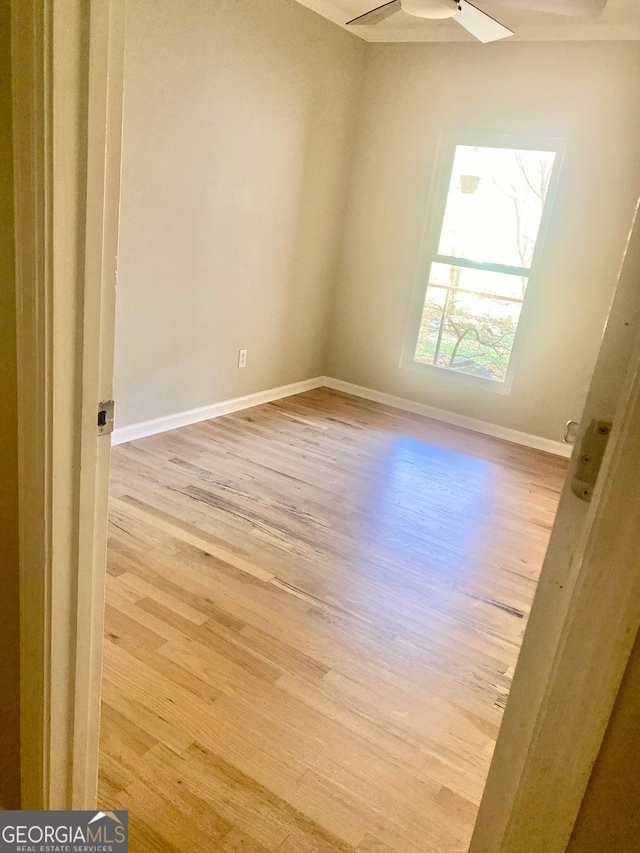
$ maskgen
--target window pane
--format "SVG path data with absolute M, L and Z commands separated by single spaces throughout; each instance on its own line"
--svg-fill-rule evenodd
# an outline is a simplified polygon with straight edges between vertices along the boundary
M 426 364 L 433 364 L 439 332 L 443 318 L 446 298 L 448 291 L 440 288 L 427 288 L 425 301 L 415 354 L 415 359 Z
M 505 379 L 521 308 L 521 303 L 502 300 L 492 295 L 460 293 L 456 290 L 437 287 L 428 287 L 414 360 L 426 364 L 433 364 L 459 372 L 501 382 Z
M 470 260 L 530 268 L 555 156 L 555 152 L 467 146 L 457 146 L 438 253 Z
M 434 262 L 431 267 L 429 283 L 451 286 L 480 293 L 492 294 L 517 299 L 524 299 L 528 278 L 524 276 L 516 276 L 508 274 L 470 268 L 455 266 Z

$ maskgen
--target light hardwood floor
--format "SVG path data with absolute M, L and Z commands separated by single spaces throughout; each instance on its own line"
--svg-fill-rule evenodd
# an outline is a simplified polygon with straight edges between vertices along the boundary
M 262 853 L 446 853 L 467 848 L 566 469 L 565 460 L 322 389 L 275 403 L 114 448 L 108 573 L 100 792 L 101 807 L 130 809 L 131 853 L 187 851 Z

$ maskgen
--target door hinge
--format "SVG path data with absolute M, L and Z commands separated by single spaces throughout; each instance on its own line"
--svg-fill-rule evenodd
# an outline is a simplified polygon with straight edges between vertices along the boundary
M 97 419 L 98 434 L 101 435 L 112 433 L 114 428 L 114 414 L 115 404 L 113 400 L 109 400 L 99 404 Z
M 586 502 L 591 501 L 608 441 L 612 426 L 612 422 L 595 420 L 590 423 L 582 438 L 576 471 L 572 484 L 572 489 L 575 495 Z

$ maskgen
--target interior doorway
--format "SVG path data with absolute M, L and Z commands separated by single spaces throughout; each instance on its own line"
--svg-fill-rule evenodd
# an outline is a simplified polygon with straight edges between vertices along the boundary
M 59 802 L 85 803 L 91 798 L 92 775 L 91 772 L 91 762 L 95 760 L 95 754 L 91 747 L 95 733 L 95 689 L 86 689 L 96 675 L 96 661 L 99 661 L 100 655 L 96 645 L 88 641 L 91 637 L 95 638 L 97 628 L 101 628 L 101 605 L 100 582 L 103 577 L 100 565 L 100 539 L 90 535 L 96 528 L 100 530 L 100 526 L 107 517 L 99 500 L 91 506 L 91 513 L 82 515 L 81 524 L 78 524 L 78 519 L 75 518 L 75 524 L 72 515 L 64 516 L 65 525 L 60 525 L 60 522 L 63 518 L 60 509 L 64 496 L 73 495 L 78 498 L 84 493 L 85 496 L 90 492 L 95 496 L 100 488 L 96 489 L 96 481 L 99 481 L 101 472 L 100 461 L 96 461 L 96 456 L 87 455 L 90 443 L 89 437 L 94 435 L 93 430 L 95 429 L 95 400 L 104 397 L 95 390 L 99 388 L 99 380 L 96 371 L 74 372 L 70 370 L 64 375 L 56 370 L 55 374 L 52 372 L 50 377 L 46 371 L 36 374 L 43 381 L 33 385 L 33 397 L 31 401 L 37 403 L 49 398 L 46 395 L 51 390 L 50 383 L 55 378 L 56 383 L 61 382 L 72 374 L 75 379 L 82 375 L 86 382 L 86 399 L 83 398 L 82 406 L 77 407 L 78 411 L 74 411 L 70 400 L 62 396 L 60 400 L 65 413 L 68 413 L 75 430 L 77 428 L 82 436 L 82 442 L 60 442 L 58 428 L 50 433 L 47 433 L 52 442 L 50 447 L 56 448 L 56 453 L 53 454 L 53 464 L 47 469 L 47 478 L 56 470 L 64 471 L 63 461 L 66 464 L 69 460 L 62 451 L 67 450 L 74 459 L 89 460 L 93 463 L 83 468 L 83 476 L 78 484 L 70 481 L 68 477 L 56 480 L 55 476 L 45 481 L 55 483 L 54 512 L 51 517 L 45 513 L 40 523 L 34 513 L 34 527 L 32 532 L 35 550 L 48 540 L 44 534 L 41 536 L 43 523 L 48 525 L 53 517 L 58 525 L 56 528 L 57 542 L 66 544 L 77 540 L 80 533 L 83 551 L 87 555 L 87 562 L 83 572 L 67 573 L 66 571 L 55 575 L 57 583 L 42 598 L 38 600 L 38 607 L 49 616 L 54 612 L 59 615 L 65 608 L 71 613 L 72 621 L 69 623 L 75 629 L 61 639 L 56 633 L 52 642 L 46 646 L 46 654 L 52 654 L 55 661 L 65 660 L 68 662 L 71 658 L 65 656 L 71 649 L 76 649 L 73 655 L 73 667 L 71 670 L 56 666 L 46 676 L 51 678 L 51 683 L 57 692 L 56 696 L 65 696 L 65 702 L 55 706 L 56 716 L 52 723 L 55 733 L 57 725 L 60 731 L 67 731 L 66 737 L 56 743 L 56 760 L 52 766 L 50 779 L 65 778 L 65 784 L 43 792 L 49 799 L 44 801 L 50 804 L 53 801 L 51 797 L 59 797 Z M 166 681 L 163 681 L 164 676 L 157 679 L 151 674 L 153 667 L 148 665 L 149 660 L 159 657 L 155 653 L 167 643 L 185 643 L 193 652 L 198 640 L 193 640 L 193 635 L 188 633 L 183 635 L 186 640 L 178 638 L 181 632 L 173 633 L 176 623 L 192 632 L 191 624 L 196 626 L 194 629 L 199 637 L 205 636 L 204 631 L 197 630 L 211 620 L 221 622 L 224 632 L 236 630 L 240 633 L 244 630 L 238 624 L 238 616 L 228 612 L 220 614 L 219 608 L 217 602 L 210 600 L 204 613 L 192 601 L 180 601 L 180 598 L 174 595 L 178 590 L 174 588 L 155 584 L 145 577 L 142 584 L 130 578 L 120 582 L 121 587 L 128 587 L 128 593 L 124 588 L 119 591 L 123 601 L 120 601 L 122 607 L 133 605 L 141 613 L 153 614 L 163 612 L 172 608 L 166 605 L 173 599 L 178 602 L 176 615 L 170 617 L 173 620 L 173 627 L 170 621 L 166 623 L 170 627 L 162 629 L 172 635 L 169 638 L 163 636 L 161 631 L 153 632 L 153 628 L 141 622 L 142 628 L 136 628 L 124 619 L 122 625 L 128 625 L 129 633 L 120 631 L 120 634 L 125 634 L 120 646 L 116 641 L 122 639 L 116 631 L 115 638 L 112 638 L 113 644 L 116 647 L 116 654 L 126 654 L 131 661 L 138 661 L 137 652 L 140 656 L 147 656 L 147 662 L 142 670 L 133 662 L 130 675 L 130 688 L 132 693 L 140 689 L 140 683 L 146 683 L 147 686 L 166 687 Z M 155 517 L 152 523 L 150 523 L 148 509 L 136 505 L 136 500 L 141 500 L 135 497 L 134 500 L 123 500 L 127 494 L 116 495 L 116 508 L 119 507 L 123 511 L 122 503 L 129 515 L 128 523 L 137 529 L 137 535 L 142 536 L 142 540 L 144 542 L 144 536 L 148 536 L 146 544 L 155 547 L 168 541 L 171 552 L 169 555 L 170 567 L 175 568 L 173 561 L 180 553 L 182 556 L 185 552 L 193 555 L 193 549 L 204 555 L 204 563 L 215 563 L 216 559 L 244 573 L 246 576 L 255 577 L 255 573 L 247 570 L 253 563 L 248 559 L 246 554 L 238 554 L 237 549 L 229 548 L 229 542 L 216 542 L 211 540 L 216 536 L 204 528 L 199 534 L 192 529 L 198 525 L 193 523 L 200 519 L 178 519 L 177 523 L 161 516 L 165 510 L 156 506 L 151 515 Z M 599 364 L 599 373 L 596 374 L 597 380 L 590 400 L 591 409 L 587 413 L 590 417 L 596 409 L 602 409 L 602 417 L 613 410 L 619 400 L 626 408 L 620 410 L 624 415 L 624 424 L 634 423 L 635 411 L 628 406 L 629 398 L 625 397 L 625 388 L 634 389 L 635 376 L 630 375 L 633 372 L 635 362 L 631 356 L 635 327 L 632 319 L 636 316 L 633 312 L 635 310 L 633 303 L 629 301 L 631 291 L 624 289 L 622 292 L 619 312 L 615 315 L 614 327 L 612 327 L 609 338 L 610 345 L 613 338 L 618 342 L 615 348 L 606 349 Z M 415 427 L 419 431 L 427 427 L 418 420 L 385 411 L 377 407 L 351 401 L 339 395 L 331 395 L 334 398 L 332 405 L 345 406 L 347 410 L 355 408 L 356 412 L 344 417 L 342 422 L 347 431 L 366 432 L 362 427 L 363 418 L 366 422 L 367 418 L 379 423 L 377 429 L 384 433 L 401 435 L 404 440 L 407 436 L 402 430 L 406 430 L 409 433 L 407 442 L 403 443 L 396 454 L 395 461 L 398 463 L 392 467 L 391 473 L 396 472 L 407 473 L 408 470 L 420 469 L 420 457 L 423 449 L 418 450 L 412 445 L 412 439 L 415 439 L 411 432 Z M 69 332 L 69 328 L 76 328 L 78 319 L 82 313 L 80 310 L 93 312 L 92 317 L 97 322 L 96 328 L 99 330 L 94 340 L 95 347 L 91 346 L 91 335 L 86 338 L 86 348 L 81 353 L 72 348 L 69 354 L 76 368 L 76 361 L 82 367 L 93 363 L 93 359 L 100 359 L 100 345 L 106 343 L 108 345 L 113 325 L 105 314 L 100 315 L 103 303 L 95 299 L 91 300 L 91 290 L 84 290 L 87 278 L 79 276 L 70 283 L 70 280 L 63 277 L 55 278 L 56 289 L 48 290 L 52 282 L 45 276 L 43 289 L 57 300 L 65 292 L 63 287 L 73 284 L 72 292 L 77 296 L 80 294 L 87 298 L 84 303 L 79 299 L 76 306 L 79 312 L 70 318 L 70 326 L 63 328 L 53 327 L 54 339 L 62 343 L 72 339 L 64 336 Z M 122 718 L 127 716 L 122 709 L 115 709 L 121 716 L 115 718 L 119 724 L 116 727 L 121 737 L 125 737 L 128 748 L 133 749 L 135 767 L 127 766 L 127 756 L 121 754 L 117 760 L 123 772 L 121 782 L 126 781 L 126 772 L 136 770 L 139 767 L 143 773 L 144 764 L 138 760 L 138 757 L 154 750 L 155 744 L 148 742 L 149 732 L 146 731 L 144 725 L 141 725 L 139 716 L 134 724 L 127 727 Z M 37 665 L 28 673 L 31 685 L 35 685 L 44 697 L 42 702 L 32 703 L 30 711 L 35 717 L 47 716 L 47 691 L 42 688 L 45 686 L 42 672 L 47 671 L 43 665 L 44 658 L 42 648 L 38 644 L 37 630 L 30 635 L 29 644 L 25 644 L 25 650 L 32 656 Z M 293 404 L 280 404 L 266 412 L 267 419 L 273 416 L 272 409 L 277 409 L 278 419 L 283 413 L 288 425 L 294 424 L 314 429 L 321 429 L 322 415 L 314 415 L 312 418 L 305 417 L 305 411 L 302 412 L 295 408 L 301 405 L 306 410 L 309 406 L 314 407 L 314 400 L 322 396 L 320 392 L 308 396 L 302 403 L 299 401 Z M 401 552 L 410 553 L 415 545 L 410 535 L 397 538 L 380 524 L 379 506 L 373 505 L 373 513 L 369 518 L 369 524 L 364 525 L 364 532 L 370 534 L 370 542 L 385 543 L 385 534 L 388 534 L 387 543 Z M 139 692 L 130 704 L 134 705 L 136 712 L 144 717 L 146 711 L 146 726 L 167 724 L 166 715 L 175 712 L 170 710 L 174 707 L 173 696 L 165 697 L 166 702 L 159 715 L 148 707 L 150 702 L 155 702 L 157 697 L 163 697 L 163 690 L 156 692 L 151 700 L 147 693 L 144 698 Z M 93 268 L 95 274 L 97 269 L 97 278 L 102 281 L 107 280 L 113 271 L 113 260 L 108 251 L 105 252 L 104 231 L 95 228 L 96 223 L 89 219 L 88 231 L 94 238 L 99 230 L 101 236 L 97 244 L 92 244 L 90 256 L 95 261 L 99 259 L 100 262 Z M 210 813 L 206 809 L 206 799 L 203 812 L 203 798 L 200 796 L 203 792 L 201 785 L 204 785 L 207 777 L 205 771 L 202 777 L 191 777 L 187 793 L 179 795 L 189 802 L 190 815 L 205 815 Z M 498 597 L 493 600 L 488 594 L 474 599 L 469 605 L 475 612 L 485 612 L 493 616 L 496 609 L 499 620 L 507 617 L 518 619 L 518 613 L 509 611 L 495 605 L 503 603 Z M 292 599 L 296 599 L 295 607 L 302 608 L 309 606 L 308 613 L 317 608 L 312 593 L 306 592 L 308 599 L 295 594 L 296 587 L 282 590 L 282 586 L 286 586 L 286 581 L 280 579 L 280 586 L 272 582 L 277 576 L 274 573 L 267 571 L 267 574 L 273 574 L 273 578 L 268 579 L 263 576 L 255 579 L 267 585 L 279 589 L 278 596 L 282 592 Z M 603 485 L 601 494 L 597 492 L 596 498 L 608 497 L 616 486 L 615 475 L 619 473 L 619 468 L 607 466 L 612 460 L 615 461 L 614 453 L 622 452 L 623 441 L 629 433 L 621 430 L 618 446 L 611 445 L 612 449 L 606 458 L 603 473 L 606 474 L 606 487 L 609 488 L 609 493 L 605 492 Z M 617 643 L 614 649 L 616 654 L 613 659 L 622 666 L 625 660 L 625 652 L 628 655 L 624 642 L 620 639 L 623 635 L 630 635 L 629 626 L 633 625 L 635 614 L 631 609 L 625 612 L 626 622 L 615 623 L 618 629 L 615 638 Z M 584 534 L 586 511 L 582 505 L 578 508 L 572 504 L 572 509 L 568 511 L 563 522 L 564 529 L 558 530 L 558 538 L 565 536 L 564 542 L 566 547 L 567 519 L 571 519 L 572 525 L 569 526 L 575 531 L 578 530 Z M 95 58 L 92 66 L 97 80 L 103 80 L 103 75 L 100 74 L 100 58 L 104 64 L 102 67 L 109 69 L 109 50 L 104 51 L 105 47 L 113 47 L 114 42 L 100 43 L 99 41 L 94 44 L 92 55 Z M 282 661 L 286 658 L 296 666 L 308 667 L 314 664 L 313 656 L 307 652 L 307 658 L 293 658 L 289 649 L 277 651 L 277 642 L 275 651 L 272 648 L 269 653 L 279 658 L 275 668 L 281 667 Z M 95 158 L 90 158 L 90 177 L 95 178 L 98 165 L 105 162 L 104 156 L 100 157 L 100 152 L 104 154 L 105 141 L 99 134 L 97 141 L 92 135 L 92 144 L 95 146 L 91 149 L 96 156 Z M 166 756 L 173 759 L 173 755 L 178 754 L 181 747 L 183 751 L 190 750 L 199 761 L 202 761 L 202 755 L 198 751 L 197 738 L 185 743 L 184 741 L 172 742 L 172 747 L 165 744 L 171 754 Z M 158 485 L 152 462 L 149 459 L 136 460 L 138 466 L 144 473 L 142 479 L 154 490 Z M 226 828 L 224 821 L 218 828 L 220 831 L 226 829 L 226 833 L 220 836 L 221 843 L 235 844 L 238 836 L 242 844 L 246 840 L 237 834 L 245 831 L 238 828 L 238 824 L 231 824 Z M 194 726 L 189 733 L 190 738 L 193 736 L 194 730 L 202 740 L 215 737 L 215 734 L 202 718 L 193 721 L 187 721 L 189 725 Z M 573 604 L 575 586 L 568 586 L 565 596 L 560 596 L 566 605 L 563 612 L 561 609 L 553 610 L 552 617 L 558 617 L 561 624 Z M 455 798 L 443 793 L 439 805 L 443 810 L 464 813 L 464 804 Z M 325 620 L 338 631 L 342 616 L 334 601 L 325 602 L 330 605 L 331 618 L 327 619 L 326 612 L 319 614 L 319 621 Z M 104 194 L 101 199 L 101 214 L 112 228 L 118 217 L 114 215 L 114 205 L 106 203 Z M 410 506 L 410 501 L 402 500 L 402 484 L 394 484 L 392 480 L 387 482 L 387 494 L 393 494 L 393 488 L 398 487 L 398 506 L 402 506 L 410 512 L 415 512 L 415 507 Z M 188 428 L 196 437 L 189 438 L 188 443 L 193 451 L 197 453 L 204 453 L 200 432 L 206 428 Z M 75 90 L 78 95 L 78 101 L 71 104 L 55 100 L 55 108 L 60 109 L 62 106 L 76 116 L 76 106 L 78 115 L 81 115 L 81 87 Z M 357 845 L 365 851 L 368 843 L 370 849 L 384 849 L 384 841 L 378 842 L 378 836 L 373 836 L 367 840 L 366 828 L 362 839 Z M 25 495 L 30 488 L 40 496 L 44 491 L 35 471 L 25 486 Z M 45 467 L 49 458 L 45 454 L 36 455 L 41 442 L 34 440 L 34 447 L 31 447 L 28 443 L 23 446 L 34 452 L 34 458 Z M 129 783 L 135 790 L 148 789 L 153 780 L 148 777 L 134 779 Z M 438 471 L 438 464 L 445 467 L 453 460 L 446 453 L 443 453 L 444 458 L 431 459 L 430 471 Z M 102 193 L 107 186 L 112 195 L 110 197 L 113 203 L 113 181 L 106 178 L 104 173 L 98 173 L 100 179 L 98 182 Z M 50 242 L 52 235 L 44 229 L 34 236 L 34 244 L 39 239 L 43 240 L 43 244 L 50 249 L 52 244 Z M 66 228 L 71 228 L 71 233 L 75 233 L 70 223 L 75 220 L 77 228 L 77 217 L 71 216 L 69 218 L 55 217 L 56 228 L 60 228 L 63 221 Z M 57 198 L 58 210 L 66 215 L 75 212 L 68 209 L 69 199 Z M 607 682 L 607 693 L 615 692 L 615 678 L 620 675 L 619 665 Z M 258 429 L 250 419 L 251 416 L 236 416 L 235 421 L 244 420 L 248 433 Z M 39 751 L 40 760 L 44 755 L 42 743 L 39 745 L 35 741 L 32 743 L 27 742 L 27 747 L 31 748 L 34 756 Z M 540 635 L 540 630 L 548 617 L 539 607 L 538 635 L 529 641 L 533 643 Z M 166 797 L 156 791 L 154 795 L 158 814 L 161 817 L 160 805 L 165 805 Z M 588 730 L 591 738 L 590 748 L 597 748 L 597 726 L 592 731 L 587 723 L 586 730 Z M 56 30 L 56 39 L 54 39 L 54 46 L 62 47 L 65 44 L 66 34 L 63 37 L 61 30 Z M 92 114 L 94 128 L 105 127 L 104 114 L 101 120 L 98 109 L 97 115 Z M 322 738 L 317 738 L 317 747 L 313 754 L 318 760 L 323 760 Z M 578 783 L 571 790 L 573 804 L 567 808 L 567 815 L 570 816 L 571 808 L 574 806 L 576 797 L 580 795 Z M 170 667 L 174 674 L 183 678 L 185 667 L 178 663 Z M 353 786 L 350 783 L 352 781 L 348 774 L 342 778 L 342 785 L 353 795 Z M 52 330 L 46 325 L 46 317 L 37 313 L 35 310 L 34 319 L 42 322 L 42 329 L 48 332 Z M 605 393 L 602 385 L 603 371 L 608 371 L 607 379 L 614 377 L 614 382 L 609 381 L 608 391 Z M 593 518 L 597 518 L 597 513 L 601 510 L 604 512 L 607 508 L 606 502 L 600 507 L 597 500 L 593 508 L 591 523 Z M 300 821 L 300 808 L 288 801 L 290 807 L 293 807 L 296 815 L 290 814 L 290 820 Z M 330 423 L 326 429 L 321 431 L 330 433 L 331 429 L 341 429 L 339 422 L 336 426 L 330 414 L 327 419 Z M 42 589 L 46 589 L 45 579 L 36 572 L 32 577 Z M 34 621 L 34 625 L 68 624 L 63 621 L 57 623 L 53 619 Z M 117 29 L 116 25 L 123 20 L 116 13 L 106 28 L 108 32 L 111 25 Z M 30 366 L 26 359 L 22 361 L 23 379 L 29 376 Z M 625 384 L 625 366 L 630 364 L 633 367 L 628 377 L 631 384 L 628 387 Z M 518 463 L 514 463 L 511 456 L 504 457 L 507 459 L 505 470 L 518 467 Z M 130 548 L 130 543 L 125 542 L 124 560 L 132 560 L 132 552 L 126 548 Z M 126 570 L 122 572 L 122 566 L 116 566 L 114 576 L 118 579 L 128 573 Z M 598 722 L 601 726 L 607 699 L 601 699 L 600 709 L 602 710 Z M 256 742 L 255 749 L 264 748 L 264 744 L 268 742 L 269 731 L 263 733 L 266 736 L 260 740 L 261 747 Z M 229 428 L 229 424 L 221 421 L 214 424 L 213 429 L 219 428 L 224 431 Z M 274 725 L 283 725 L 282 716 L 273 711 Z M 385 566 L 374 566 L 374 571 L 379 573 L 379 577 L 385 578 Z M 583 574 L 588 574 L 590 564 L 586 556 L 581 566 L 584 570 Z M 76 673 L 77 678 L 61 678 L 62 671 L 68 673 L 70 670 Z M 380 423 L 391 418 L 396 424 L 392 427 L 381 427 Z M 62 169 L 65 164 L 55 160 L 50 164 L 50 168 Z M 584 577 L 570 574 L 570 580 L 575 583 L 578 579 L 584 587 Z M 73 257 L 76 262 L 81 255 L 67 246 L 70 257 Z M 163 463 L 175 464 L 170 460 L 179 458 L 176 454 L 168 459 L 161 453 Z M 77 557 L 78 549 L 70 548 L 68 564 L 70 565 L 74 553 Z M 354 848 L 356 839 L 350 836 L 348 841 L 340 840 L 341 844 L 350 844 Z M 109 87 L 104 87 L 104 100 L 101 103 L 104 105 L 109 99 Z M 47 366 L 46 360 L 41 363 L 36 358 L 32 359 L 39 369 Z M 72 606 L 68 603 L 79 602 L 82 605 L 74 615 Z M 81 421 L 82 427 L 77 427 L 80 414 L 86 415 L 88 411 L 90 417 Z M 239 777 L 230 774 L 235 790 L 239 784 Z M 68 591 L 71 590 L 73 594 L 60 597 L 59 593 L 62 587 Z M 248 659 L 243 656 L 240 667 L 242 671 L 246 670 Z M 247 773 L 240 779 L 243 787 L 251 778 Z M 265 664 L 264 656 L 259 656 L 260 664 L 254 664 L 259 670 Z M 318 785 L 317 778 L 310 781 L 310 775 L 305 780 L 313 787 Z M 445 431 L 449 436 L 459 435 L 455 429 L 449 428 Z M 189 693 L 192 691 L 186 688 L 182 683 L 178 692 L 184 699 L 183 689 Z M 82 39 L 72 40 L 72 48 L 77 49 Z M 215 642 L 226 647 L 227 637 L 223 636 L 222 641 L 215 639 Z M 142 834 L 140 837 L 144 841 L 146 837 L 144 822 L 141 822 Z M 398 417 L 411 423 L 408 427 L 406 423 L 401 426 L 397 423 Z M 278 846 L 287 845 L 291 833 L 281 841 Z M 321 833 L 322 843 L 335 844 L 333 839 L 327 840 Z M 212 693 L 208 696 L 212 701 L 210 704 L 215 704 L 222 696 L 214 698 Z M 38 566 L 38 559 L 25 563 L 26 566 Z M 553 654 L 560 646 L 557 642 L 554 647 L 549 647 L 548 651 Z M 544 685 L 553 687 L 553 676 L 548 678 Z M 70 503 L 75 507 L 85 506 L 80 500 Z M 552 577 L 556 579 L 559 568 L 561 571 L 563 567 L 556 564 L 554 567 L 556 573 Z M 168 738 L 172 737 L 170 722 L 169 729 L 163 731 Z M 413 607 L 417 603 L 409 596 L 408 607 Z M 531 741 L 523 743 L 524 750 L 531 749 Z M 215 758 L 213 760 L 210 753 L 205 756 L 206 761 L 215 763 Z M 384 465 L 380 471 L 381 476 L 390 473 L 390 469 L 384 470 Z M 563 547 L 556 550 L 554 560 L 558 561 L 560 559 L 558 556 Z M 268 665 L 262 670 L 263 674 L 273 672 Z M 488 442 L 491 447 L 495 447 L 490 439 L 481 438 L 481 442 Z M 184 783 L 182 778 L 175 780 L 176 788 Z M 394 510 L 397 507 L 392 501 L 386 510 Z M 26 280 L 22 283 L 27 293 L 30 283 Z M 520 682 L 526 688 L 526 671 Z M 317 826 L 322 827 L 322 819 L 318 818 L 313 829 Z M 478 473 L 476 466 L 472 472 L 471 482 Z M 596 630 L 593 632 L 593 639 L 596 640 L 601 636 Z M 53 141 L 44 133 L 45 145 Z M 631 572 L 627 578 L 629 591 L 631 588 Z M 339 757 L 343 765 L 346 759 L 341 751 Z M 151 828 L 154 833 L 160 830 L 160 824 Z M 30 121 L 37 124 L 37 115 L 31 116 Z M 77 8 L 78 20 L 82 21 L 82 13 Z M 30 386 L 28 383 L 22 383 L 26 393 Z M 192 459 L 187 460 L 190 465 L 197 465 L 197 462 Z M 152 647 L 159 639 L 164 641 L 155 648 Z M 189 677 L 188 680 L 192 689 L 196 684 Z M 335 803 L 331 801 L 331 812 L 333 817 Z M 404 464 L 407 459 L 412 459 L 412 464 L 408 466 Z M 206 680 L 195 676 L 196 680 L 206 684 Z M 432 425 L 427 428 L 439 430 L 441 427 Z M 393 850 L 393 839 L 390 838 L 391 843 L 386 845 Z M 202 563 L 203 557 L 196 554 L 196 561 L 200 560 Z M 415 489 L 415 483 L 409 483 L 409 489 Z M 355 614 L 347 613 L 345 618 L 352 618 Z M 160 777 L 166 769 L 158 768 Z M 349 644 L 349 653 L 353 652 L 353 644 Z M 300 775 L 298 782 L 305 776 L 306 770 Z M 315 458 L 313 449 L 306 451 Z M 69 536 L 66 539 L 64 534 L 68 527 Z M 76 714 L 70 712 L 75 703 Z M 129 785 L 119 786 L 123 792 Z M 590 757 L 585 753 L 584 760 L 588 762 Z M 456 542 L 458 550 L 464 543 Z M 45 732 L 44 744 L 50 734 Z M 614 411 L 612 414 L 615 423 L 617 413 Z M 61 254 L 55 257 L 63 258 L 61 249 L 55 249 L 61 252 Z M 358 463 L 362 461 L 355 450 Z M 212 552 L 219 547 L 218 556 Z M 612 597 L 608 603 L 613 604 L 616 601 Z M 211 605 L 219 609 L 212 611 L 209 607 Z M 69 729 L 67 726 L 70 720 L 74 721 Z M 171 439 L 157 439 L 157 443 Z M 249 653 L 250 658 L 257 658 L 253 653 Z M 29 772 L 34 774 L 34 768 L 29 767 Z M 63 568 L 54 561 L 54 567 Z M 60 552 L 58 551 L 55 556 L 58 561 Z M 69 684 L 72 682 L 74 689 L 69 689 Z M 521 695 L 526 695 L 526 690 L 521 690 Z M 309 731 L 304 732 L 305 737 L 309 737 Z M 223 768 L 225 774 L 228 773 L 228 767 Z M 152 845 L 149 849 L 153 849 L 153 838 L 149 843 Z M 459 452 L 459 447 L 452 452 L 456 454 Z M 388 602 L 381 602 L 381 605 L 388 606 Z M 266 660 L 266 664 L 273 664 L 273 661 Z M 205 622 L 200 622 L 203 616 L 206 616 Z M 151 656 L 147 656 L 147 651 L 151 649 Z M 39 729 L 38 737 L 42 735 L 42 729 Z M 332 436 L 327 436 L 330 445 Z M 391 641 L 395 638 L 387 636 L 387 639 Z M 549 743 L 546 744 L 547 753 L 549 751 Z M 293 405 L 293 412 L 287 407 Z M 565 490 L 565 498 L 568 498 L 568 492 Z M 566 826 L 560 828 L 566 833 Z M 340 831 L 345 832 L 349 829 L 342 828 Z M 38 282 L 42 280 L 36 277 L 34 280 Z M 234 731 L 231 723 L 229 731 Z M 481 727 L 486 735 L 486 727 Z M 135 678 L 136 674 L 142 677 L 140 679 Z M 114 745 L 114 751 L 117 752 L 117 745 Z M 604 627 L 598 623 L 599 630 Z M 94 33 L 100 30 L 94 27 Z M 305 423 L 305 420 L 311 420 L 311 423 Z M 26 589 L 26 583 L 23 584 L 23 590 Z M 81 736 L 77 736 L 82 727 Z M 293 793 L 290 798 L 296 800 Z M 622 339 L 624 344 L 621 347 L 620 341 Z M 66 466 L 72 471 L 73 466 Z M 353 504 L 354 511 L 358 504 Z M 149 635 L 156 633 L 156 638 Z M 73 755 L 73 760 L 66 760 Z M 297 841 L 302 836 L 295 836 Z M 270 683 L 268 677 L 263 679 Z M 72 58 L 73 50 L 68 57 Z M 348 445 L 350 442 L 339 442 Z M 554 642 L 557 641 L 557 636 L 554 636 Z M 620 327 L 624 325 L 626 332 Z M 418 440 L 423 442 L 424 436 Z M 91 452 L 95 454 L 95 446 Z M 296 824 L 298 832 L 300 824 Z M 59 152 L 59 146 L 54 149 Z M 100 323 L 105 323 L 101 329 Z M 569 472 L 570 477 L 572 475 L 572 469 Z M 135 572 L 129 572 L 133 577 Z M 346 585 L 352 587 L 349 581 Z M 75 35 L 82 30 L 79 28 Z M 36 39 L 37 33 L 32 34 Z M 121 546 L 120 553 L 124 553 Z M 231 427 L 232 434 L 235 428 Z M 131 753 L 128 753 L 128 757 L 131 758 Z M 45 418 L 45 423 L 50 424 Z M 382 794 L 387 794 L 383 789 Z M 42 224 L 38 218 L 36 221 Z M 26 423 L 23 416 L 23 424 Z M 440 507 L 444 504 L 440 501 Z M 297 601 L 303 602 L 297 605 Z M 519 610 L 516 606 L 513 610 Z M 198 791 L 193 788 L 199 787 Z M 73 196 L 74 202 L 77 198 Z M 108 382 L 111 378 L 107 376 Z M 141 594 L 142 588 L 145 592 Z M 283 742 L 277 741 L 279 745 Z M 206 473 L 206 466 L 203 470 Z M 200 503 L 207 503 L 201 500 Z M 91 196 L 94 201 L 95 196 Z M 53 603 L 55 607 L 51 609 Z M 155 627 L 159 627 L 156 622 Z M 493 795 L 495 795 L 495 785 Z M 306 415 L 310 414 L 307 410 Z M 27 577 L 22 578 L 26 581 Z M 37 395 L 43 392 L 41 396 Z M 173 447 L 171 453 L 174 453 Z M 404 492 L 406 498 L 407 492 Z M 82 654 L 77 653 L 80 650 Z M 622 331 L 622 336 L 619 333 Z M 217 690 L 215 685 L 212 685 Z

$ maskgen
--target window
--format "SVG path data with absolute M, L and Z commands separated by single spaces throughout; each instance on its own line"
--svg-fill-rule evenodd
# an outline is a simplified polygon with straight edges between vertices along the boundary
M 514 358 L 525 298 L 539 258 L 541 237 L 560 160 L 558 142 L 495 138 L 480 143 L 471 139 L 443 147 L 435 175 L 422 259 L 405 345 L 404 366 L 420 370 L 437 368 L 491 390 L 508 393 L 515 364 Z

